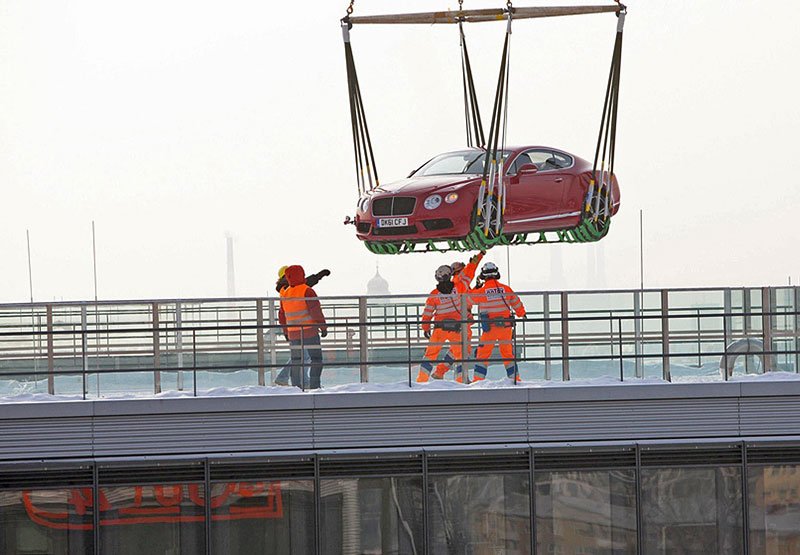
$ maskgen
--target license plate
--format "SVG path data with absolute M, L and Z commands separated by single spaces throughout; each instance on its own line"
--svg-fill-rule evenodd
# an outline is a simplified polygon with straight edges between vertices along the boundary
M 391 227 L 403 227 L 408 225 L 408 217 L 397 217 L 395 218 L 379 218 L 376 225 L 380 228 Z

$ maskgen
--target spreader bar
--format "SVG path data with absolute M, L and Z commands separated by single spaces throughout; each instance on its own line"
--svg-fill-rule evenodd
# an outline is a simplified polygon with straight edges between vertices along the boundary
M 507 10 L 502 8 L 483 9 L 395 14 L 367 16 L 351 16 L 347 19 L 352 25 L 372 24 L 456 24 L 460 21 L 471 22 L 480 22 L 506 20 Z M 622 7 L 618 4 L 598 6 L 562 6 L 540 7 L 517 7 L 511 8 L 513 19 L 525 19 L 620 12 Z

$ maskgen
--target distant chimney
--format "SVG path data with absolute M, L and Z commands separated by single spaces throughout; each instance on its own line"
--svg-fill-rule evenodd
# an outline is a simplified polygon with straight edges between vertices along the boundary
M 229 235 L 226 236 L 227 264 L 227 297 L 236 297 L 235 288 L 234 256 L 233 249 L 233 238 Z

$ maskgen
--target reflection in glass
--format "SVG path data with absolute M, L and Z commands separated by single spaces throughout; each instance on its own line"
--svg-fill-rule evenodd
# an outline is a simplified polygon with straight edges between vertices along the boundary
M 220 553 L 228 555 L 271 554 L 312 554 L 314 549 L 314 485 L 312 480 L 286 480 L 284 481 L 232 482 L 216 483 L 212 485 L 211 504 L 212 515 L 211 536 L 212 553 Z
M 625 470 L 546 472 L 537 472 L 535 476 L 536 496 L 536 537 L 538 553 L 576 553 L 598 555 L 636 554 L 636 500 L 635 469 Z
M 167 553 L 171 555 L 194 555 L 205 551 L 205 532 L 204 493 L 202 484 L 169 484 L 165 485 L 146 485 L 100 488 L 101 527 L 100 532 L 101 552 L 117 555 L 140 555 L 145 545 L 148 553 Z
M 509 555 L 531 553 L 530 506 L 530 493 L 528 473 L 484 474 L 433 476 L 429 477 L 428 504 L 431 517 L 431 553 L 461 555 L 467 553 L 503 553 Z
M 92 488 L 72 488 L 68 489 L 0 491 L 0 553 L 7 555 L 47 554 L 54 555 L 89 555 L 93 553 L 92 511 Z
M 720 467 L 716 468 L 676 468 L 642 469 L 642 502 L 643 552 L 650 554 L 674 553 L 704 555 L 712 553 L 741 553 L 743 549 L 741 471 L 740 467 Z
M 749 524 L 749 534 L 750 554 L 755 555 L 778 555 L 800 553 L 800 465 L 752 467 L 748 468 Z
M 367 478 L 325 479 L 321 481 L 321 550 L 324 555 L 345 554 L 422 554 L 423 547 L 422 477 L 398 477 L 394 478 Z

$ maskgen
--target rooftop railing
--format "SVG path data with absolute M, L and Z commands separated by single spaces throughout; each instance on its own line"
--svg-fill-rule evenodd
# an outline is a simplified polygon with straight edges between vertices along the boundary
M 244 386 L 271 386 L 290 357 L 278 320 L 279 298 L 238 298 L 0 304 L 0 398 L 37 393 L 91 398 L 186 391 L 197 396 Z M 775 371 L 800 372 L 800 288 L 794 287 L 540 292 L 519 293 L 528 315 L 515 321 L 513 343 L 520 376 L 526 382 L 598 379 L 688 381 L 722 381 L 743 375 Z M 425 295 L 320 297 L 329 332 L 322 342 L 324 360 L 323 387 L 355 383 L 413 383 L 427 343 L 420 328 Z M 470 333 L 462 333 L 465 356 L 461 362 L 468 370 L 476 363 L 474 350 L 480 334 L 480 322 L 462 307 L 462 319 Z M 489 362 L 489 380 L 506 376 L 497 351 Z M 452 369 L 444 379 L 453 379 Z

